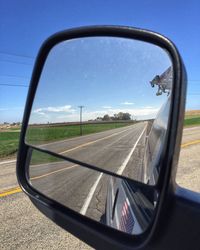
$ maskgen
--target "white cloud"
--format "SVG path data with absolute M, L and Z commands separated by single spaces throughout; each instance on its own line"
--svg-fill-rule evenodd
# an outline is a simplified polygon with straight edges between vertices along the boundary
M 67 106 L 56 107 L 38 108 L 33 111 L 35 115 L 40 115 L 40 118 L 33 116 L 31 118 L 31 123 L 39 123 L 37 122 L 44 123 L 49 122 L 53 123 L 58 122 L 78 122 L 80 118 L 80 112 L 77 108 L 77 110 L 72 109 L 70 105 L 65 105 Z M 120 112 L 126 112 L 130 113 L 133 118 L 139 120 L 146 119 L 155 118 L 159 108 L 155 108 L 148 106 L 147 107 L 135 108 L 119 108 L 115 109 L 110 107 L 106 109 L 92 111 L 85 109 L 83 110 L 82 117 L 83 121 L 93 120 L 97 118 L 98 117 L 102 117 L 107 114 L 111 116 Z
M 111 109 L 113 107 L 109 106 L 102 106 L 102 108 L 107 109 Z
M 126 101 L 121 103 L 123 105 L 133 105 L 135 103 Z
M 148 108 L 144 107 L 146 108 L 132 108 L 122 109 L 124 108 L 120 109 L 112 109 L 107 112 L 109 115 L 113 115 L 120 112 L 127 112 L 138 117 L 142 117 L 152 115 L 156 115 L 159 109 L 160 108 Z
M 102 117 L 107 114 L 110 116 L 112 116 L 120 112 L 127 112 L 129 113 L 138 119 L 142 119 L 155 118 L 156 115 L 159 109 L 160 108 L 153 108 L 147 107 L 149 108 L 135 108 L 133 109 L 129 108 L 125 109 L 125 108 L 114 109 L 114 108 L 102 110 L 90 111 L 87 110 L 83 111 L 82 117 L 83 121 L 93 120 L 97 118 L 98 117 Z M 66 121 L 79 121 L 79 112 L 71 114 L 66 114 L 66 116 L 59 116 L 59 119 L 63 119 Z
M 49 113 L 62 113 L 60 112 L 64 113 L 62 112 L 67 113 L 72 113 L 76 111 L 70 107 L 72 106 L 70 105 L 66 105 L 64 106 L 50 107 L 38 108 L 34 110 L 33 109 L 33 113 L 43 115 L 45 115 Z

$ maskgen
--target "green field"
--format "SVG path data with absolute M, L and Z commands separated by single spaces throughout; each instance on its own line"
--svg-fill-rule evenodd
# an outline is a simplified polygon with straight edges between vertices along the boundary
M 65 161 L 60 158 L 55 157 L 49 154 L 45 153 L 35 150 L 32 151 L 32 152 L 30 165 L 41 164 L 54 162 L 58 162 Z
M 195 126 L 200 125 L 200 110 L 187 110 L 185 113 L 184 127 L 185 126 Z
M 46 126 L 40 127 L 30 127 L 27 132 L 27 137 L 26 139 L 28 143 L 36 145 L 40 144 L 49 143 L 47 142 L 57 141 L 78 136 L 80 136 L 80 126 L 74 125 L 68 125 L 66 126 L 54 126 L 56 127 L 51 126 L 45 127 Z M 20 134 L 19 130 L 17 131 L 12 131 L 0 132 L 0 158 L 3 158 L 14 155 L 17 151 L 18 147 L 19 135 Z M 100 132 L 112 129 L 127 126 L 131 124 L 129 123 L 122 122 L 124 123 L 117 122 L 119 123 L 96 124 L 86 124 L 82 126 L 83 135 Z
M 189 117 L 185 118 L 184 122 L 184 126 L 191 126 L 200 125 L 200 116 L 198 117 L 190 117 L 192 118 Z
M 78 136 L 80 135 L 80 126 L 76 125 L 68 125 L 66 126 L 55 126 L 29 127 L 27 134 L 27 142 L 35 145 L 42 144 L 54 141 L 57 141 Z M 4 158 L 11 157 L 15 155 L 18 149 L 18 145 L 20 132 L 20 128 L 10 128 L 10 131 L 0 132 L 0 158 Z M 125 126 L 130 125 L 130 123 L 125 123 L 117 122 L 119 123 L 89 124 L 84 124 L 82 127 L 83 135 L 94 133 Z M 187 111 L 185 117 L 184 126 L 195 126 L 200 125 L 200 112 L 194 111 Z
M 13 155 L 17 152 L 19 140 L 19 136 L 20 132 L 0 132 L 0 158 L 5 157 L 9 157 L 7 156 Z

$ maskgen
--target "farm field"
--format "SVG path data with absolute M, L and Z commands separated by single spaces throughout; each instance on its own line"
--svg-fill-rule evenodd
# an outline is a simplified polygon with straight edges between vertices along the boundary
M 30 127 L 27 134 L 28 142 L 34 144 L 34 145 L 43 144 L 50 142 L 71 138 L 75 137 L 80 135 L 80 125 L 67 125 L 65 126 L 40 126 Z M 20 127 L 12 127 L 0 130 L 0 159 L 12 157 L 16 155 L 18 147 L 20 131 Z M 83 124 L 82 127 L 83 135 L 100 132 L 116 128 L 127 126 L 133 123 L 129 122 L 116 122 L 112 123 L 92 124 Z M 190 110 L 185 112 L 184 127 L 199 126 L 200 124 L 200 110 Z
M 191 111 L 186 111 L 185 114 L 184 126 L 193 126 L 200 125 L 200 110 L 189 110 Z
M 27 134 L 27 142 L 34 144 L 44 144 L 50 142 L 71 138 L 78 136 L 80 136 L 80 125 L 69 125 L 61 126 L 40 126 L 30 127 Z M 0 134 L 0 159 L 11 157 L 16 155 L 18 147 L 20 132 L 20 128 L 11 128 L 5 129 L 1 129 Z M 82 135 L 88 135 L 86 134 L 96 133 L 108 130 L 122 127 L 127 126 L 133 124 L 132 122 L 117 122 L 113 123 L 93 124 L 82 124 Z

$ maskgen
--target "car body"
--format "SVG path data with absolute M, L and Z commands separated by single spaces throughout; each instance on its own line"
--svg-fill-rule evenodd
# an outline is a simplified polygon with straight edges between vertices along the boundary
M 141 189 L 136 189 L 131 181 L 111 177 L 108 186 L 106 209 L 106 224 L 119 230 L 126 232 L 126 233 L 137 234 L 144 232 L 150 223 L 153 216 L 153 213 L 157 203 L 158 195 L 156 192 L 150 194 Z M 142 180 L 145 184 L 152 185 L 156 185 L 159 177 L 160 167 L 159 163 L 161 155 L 163 151 L 163 144 L 167 131 L 168 121 L 171 99 L 170 93 L 171 89 L 171 68 L 169 68 L 159 76 L 157 75 L 150 83 L 155 82 L 158 78 L 157 84 L 161 95 L 162 94 L 166 94 L 166 85 L 168 90 L 168 95 L 167 99 L 160 109 L 155 119 L 148 121 L 145 143 L 144 157 L 141 171 L 142 173 Z
M 117 178 L 113 178 L 111 177 L 109 182 L 107 194 L 106 210 L 106 225 L 127 233 L 131 234 L 138 235 L 144 232 L 147 228 L 150 223 L 153 216 L 155 205 L 154 200 L 150 198 L 150 194 L 145 194 L 145 191 L 140 188 L 136 188 L 132 181 L 124 180 Z M 153 199 L 153 193 L 152 196 Z

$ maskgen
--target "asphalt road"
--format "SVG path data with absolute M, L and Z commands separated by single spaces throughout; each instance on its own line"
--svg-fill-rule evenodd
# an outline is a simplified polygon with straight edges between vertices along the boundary
M 30 176 L 32 184 L 35 188 L 49 197 L 63 204 L 72 209 L 98 221 L 101 221 L 105 213 L 105 206 L 109 176 L 100 172 L 89 169 L 79 165 L 64 161 L 49 164 L 31 165 L 30 170 Z M 89 135 L 59 142 L 53 143 L 43 146 L 47 149 L 80 161 L 88 163 L 96 167 L 108 170 L 115 173 L 123 174 L 124 170 L 135 179 L 140 175 L 138 173 L 141 169 L 134 160 L 140 157 L 136 155 L 132 157 L 137 146 L 144 145 L 144 141 L 147 124 L 145 122 L 126 127 Z
M 5 191 L 3 196 L 0 199 L 0 217 L 1 221 L 0 232 L 0 241 L 1 249 L 89 249 L 89 247 L 61 229 L 43 216 L 33 206 L 25 195 L 15 188 L 17 184 L 15 174 L 15 162 L 0 163 L 0 192 Z M 60 162 L 56 167 L 52 162 L 49 167 L 43 165 L 44 169 L 38 170 L 37 166 L 31 166 L 31 172 L 32 182 L 44 191 L 58 198 L 57 192 L 62 192 L 66 197 L 58 201 L 72 207 L 78 211 L 85 211 L 86 215 L 96 219 L 100 219 L 104 206 L 102 197 L 105 198 L 107 177 L 104 173 L 100 178 L 100 173 L 77 166 L 71 166 L 74 164 Z M 117 171 L 122 166 L 130 151 L 134 147 L 133 142 L 129 146 L 120 144 L 130 139 L 131 143 L 130 130 L 114 136 L 76 149 L 66 152 L 69 157 L 74 156 L 77 149 L 85 152 L 77 155 L 81 160 L 85 160 L 92 164 L 96 164 L 101 168 L 105 162 L 108 165 L 104 165 L 108 170 Z M 200 127 L 189 129 L 184 131 L 183 142 L 186 146 L 182 148 L 179 164 L 179 170 L 177 176 L 177 182 L 185 187 L 193 182 L 193 187 L 199 188 L 199 180 L 200 173 L 194 172 L 199 170 L 200 161 L 199 154 L 200 145 L 197 143 L 200 138 Z M 95 156 L 96 152 L 100 151 L 102 155 L 114 154 L 116 144 L 113 142 L 118 139 L 119 147 L 115 153 L 120 155 L 114 164 L 108 164 L 108 158 L 103 159 Z M 93 198 L 85 210 L 82 209 L 85 202 L 92 187 L 99 177 L 100 179 L 93 195 Z M 140 148 L 139 142 L 128 161 L 131 162 Z M 76 197 L 68 202 L 67 196 L 73 194 L 76 189 Z M 192 176 L 192 172 L 196 174 L 196 179 L 193 177 L 192 182 L 188 180 L 188 175 Z M 142 125 L 135 136 L 135 141 L 142 132 Z M 80 185 L 84 183 L 86 179 L 89 184 L 84 186 L 84 191 L 83 193 Z M 104 140 L 106 149 L 99 149 Z M 86 137 L 84 143 L 88 143 L 90 139 Z M 88 156 L 85 151 L 87 146 L 89 151 Z M 188 163 L 190 163 L 193 159 L 192 165 L 188 168 Z M 59 186 L 57 182 L 58 178 L 61 180 Z M 92 162 L 92 159 L 98 159 L 97 162 Z M 75 144 L 71 147 L 76 147 L 80 144 Z M 85 177 L 80 180 L 80 175 Z M 129 169 L 128 163 L 125 169 Z M 79 184 L 75 185 L 79 178 Z M 81 200 L 77 204 L 77 198 Z M 107 130 L 106 136 L 110 135 Z M 132 177 L 138 178 L 137 174 Z M 46 177 L 39 177 L 46 174 Z M 195 179 L 196 181 L 196 187 L 194 183 Z M 99 147 L 94 144 L 98 143 Z M 51 173 L 58 170 L 59 172 Z M 107 146 L 111 143 L 111 147 Z M 121 139 L 118 138 L 124 135 Z M 191 166 L 193 167 L 191 172 Z M 13 187 L 13 189 L 7 190 Z
M 182 139 L 182 146 L 179 158 L 179 164 L 176 177 L 176 181 L 179 185 L 196 192 L 200 192 L 200 126 L 197 127 L 189 128 L 184 129 L 184 131 Z

